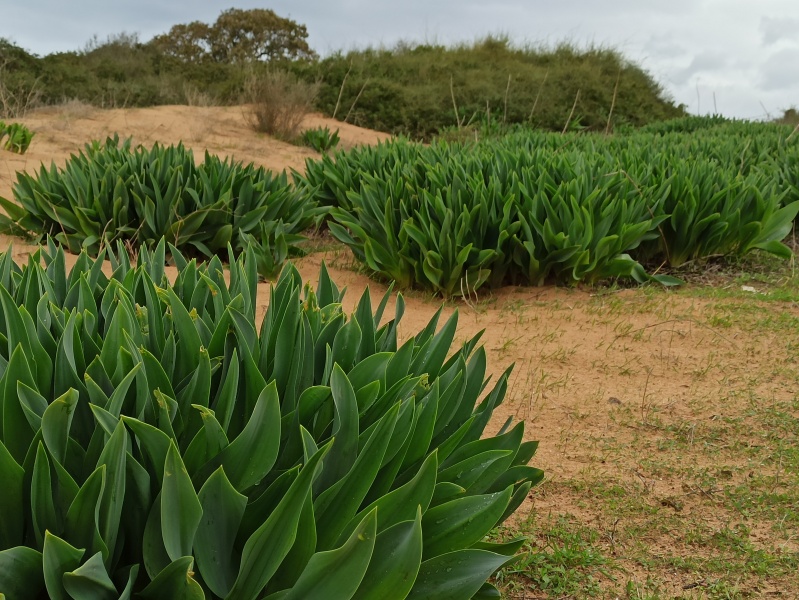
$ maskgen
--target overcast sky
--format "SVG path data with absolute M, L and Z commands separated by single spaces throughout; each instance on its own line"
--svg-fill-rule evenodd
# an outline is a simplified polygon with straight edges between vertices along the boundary
M 516 43 L 558 42 L 564 40 L 613 46 L 651 72 L 677 102 L 684 103 L 691 112 L 714 112 L 714 94 L 716 111 L 729 116 L 751 118 L 781 114 L 782 109 L 799 105 L 799 0 L 562 0 L 558 1 L 524 0 L 477 1 L 473 0 L 277 0 L 268 3 L 240 0 L 234 3 L 237 8 L 270 8 L 307 26 L 310 44 L 319 54 L 369 45 L 392 45 L 399 39 L 449 44 L 477 39 L 488 34 L 508 34 Z M 175 25 L 194 20 L 213 22 L 221 11 L 233 5 L 233 0 L 0 0 L 0 35 L 37 54 L 80 49 L 91 37 L 123 32 L 137 33 L 143 42 Z

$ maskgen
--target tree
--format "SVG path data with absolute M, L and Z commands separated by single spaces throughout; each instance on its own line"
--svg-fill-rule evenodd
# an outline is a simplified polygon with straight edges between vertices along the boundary
M 232 8 L 222 12 L 212 28 L 211 39 L 212 53 L 215 59 L 224 62 L 273 61 L 279 59 L 291 59 L 314 58 L 315 54 L 308 45 L 306 40 L 308 35 L 306 27 L 290 19 L 279 17 L 274 11 L 267 9 L 255 9 L 245 10 Z
M 187 62 L 197 63 L 210 60 L 215 62 L 240 64 L 256 61 L 270 62 L 283 59 L 314 59 L 316 55 L 307 43 L 307 28 L 291 19 L 280 17 L 270 9 L 254 9 L 246 10 L 232 8 L 222 12 L 212 26 L 198 21 L 173 26 L 168 33 L 157 36 L 151 43 L 165 54 Z
M 199 21 L 195 21 L 187 24 L 179 24 L 172 27 L 169 32 L 155 37 L 151 43 L 163 53 L 186 62 L 199 63 L 209 59 L 211 55 L 210 46 L 211 27 L 207 24 Z

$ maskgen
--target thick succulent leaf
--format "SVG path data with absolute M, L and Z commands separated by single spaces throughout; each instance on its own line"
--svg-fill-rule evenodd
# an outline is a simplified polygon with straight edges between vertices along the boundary
M 463 497 L 431 508 L 424 514 L 423 527 L 425 532 L 424 549 L 425 560 L 439 555 L 468 547 L 485 536 L 497 523 L 510 501 L 513 489 L 509 488 L 498 493 Z
M 397 419 L 400 405 L 395 405 L 382 419 L 359 454 L 352 468 L 345 476 L 315 499 L 314 507 L 317 523 L 318 547 L 323 550 L 332 548 L 347 523 L 355 514 L 370 488 L 379 469 Z
M 186 556 L 174 561 L 164 568 L 138 595 L 143 600 L 163 600 L 167 598 L 171 600 L 205 600 L 205 595 L 202 588 L 194 578 L 192 570 L 193 566 L 193 560 L 191 556 Z
M 422 563 L 412 590 L 408 596 L 408 600 L 426 600 L 434 598 L 438 600 L 462 600 L 470 598 L 479 591 L 487 579 L 496 571 L 514 559 L 484 550 L 466 549 L 440 555 Z
M 0 552 L 0 588 L 9 600 L 16 598 L 37 597 L 45 588 L 43 573 L 43 559 L 42 554 L 32 548 L 17 546 Z
M 104 448 L 98 461 L 98 466 L 105 465 L 106 483 L 98 513 L 99 528 L 101 536 L 109 550 L 113 553 L 117 542 L 125 497 L 126 483 L 127 432 L 123 423 L 119 421 Z
M 194 552 L 199 570 L 205 583 L 212 592 L 220 597 L 225 597 L 233 586 L 236 578 L 236 569 L 234 565 L 234 543 L 247 503 L 247 497 L 237 492 L 227 478 L 224 470 L 221 466 L 208 479 L 198 494 L 203 516 L 199 524 L 194 540 Z
M 169 447 L 165 461 L 160 505 L 161 511 L 161 530 L 165 549 L 171 560 L 175 561 L 186 556 L 191 556 L 195 535 L 203 514 L 203 509 L 176 446 L 172 443 Z
M 330 598 L 349 600 L 356 592 L 365 575 L 372 556 L 376 538 L 376 510 L 372 510 L 363 520 L 344 544 L 339 548 L 314 554 L 297 582 L 284 597 L 285 600 L 324 600 Z
M 100 551 L 107 556 L 108 550 L 102 539 L 99 528 L 99 510 L 106 482 L 105 477 L 106 469 L 105 465 L 100 465 L 94 470 L 81 487 L 78 493 L 72 502 L 67 513 L 64 525 L 64 537 L 77 547 L 83 548 L 92 555 Z
M 56 514 L 49 459 L 43 443 L 39 442 L 37 448 L 32 476 L 30 493 L 31 497 L 31 513 L 37 546 L 42 546 L 44 539 L 45 530 L 59 530 L 60 528 Z
M 377 536 L 373 553 L 364 578 L 353 597 L 353 600 L 404 600 L 412 588 L 421 564 L 422 556 L 422 509 L 418 506 L 415 520 L 400 522 L 386 529 Z
M 334 441 L 329 458 L 325 463 L 323 471 L 314 489 L 317 494 L 322 492 L 344 476 L 351 468 L 357 458 L 359 427 L 357 397 L 344 371 L 336 364 L 333 368 L 331 376 L 331 390 L 335 406 L 335 413 L 332 432 Z
M 228 445 L 203 467 L 202 473 L 213 471 L 220 465 L 224 467 L 227 477 L 237 490 L 244 492 L 257 483 L 271 470 L 277 458 L 280 442 L 280 405 L 275 382 L 272 382 L 261 391 L 252 414 L 243 431 Z
M 63 578 L 64 573 L 71 572 L 79 567 L 85 550 L 75 548 L 61 538 L 53 535 L 48 531 L 45 535 L 43 550 L 43 564 L 44 576 L 47 592 L 52 600 L 65 600 L 69 598 L 64 587 Z
M 74 600 L 117 600 L 119 595 L 103 563 L 102 555 L 98 552 L 90 558 L 82 565 L 76 569 L 63 575 L 63 587 Z
M 274 574 L 291 548 L 296 538 L 297 526 L 307 494 L 309 494 L 317 466 L 331 447 L 327 445 L 320 449 L 309 459 L 267 520 L 249 538 L 244 547 L 239 572 L 233 587 L 227 596 L 227 600 L 252 600 L 256 598 Z
M 0 496 L 0 514 L 7 515 L 23 515 L 23 488 L 24 470 L 13 458 L 2 441 L 0 439 L 0 482 L 2 480 L 3 492 Z M 22 542 L 24 522 L 22 518 L 1 518 L 0 523 L 0 548 L 6 549 L 16 546 Z

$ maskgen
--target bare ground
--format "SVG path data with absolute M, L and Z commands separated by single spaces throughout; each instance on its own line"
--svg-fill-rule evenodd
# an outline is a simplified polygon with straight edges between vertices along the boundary
M 496 378 L 510 362 L 516 363 L 505 404 L 497 410 L 492 427 L 499 428 L 509 414 L 527 422 L 527 437 L 542 442 L 533 463 L 546 471 L 548 480 L 534 490 L 505 535 L 523 533 L 531 538 L 530 554 L 499 578 L 507 595 L 516 598 L 799 598 L 799 449 L 799 402 L 796 394 L 799 383 L 799 286 L 791 270 L 771 262 L 780 274 L 747 281 L 747 269 L 673 291 L 656 288 L 508 288 L 485 293 L 469 302 L 447 303 L 444 315 L 459 310 L 458 339 L 464 341 L 482 329 L 491 371 Z M 315 152 L 256 135 L 246 127 L 241 108 L 160 107 L 152 109 L 85 111 L 73 116 L 55 108 L 23 120 L 37 135 L 24 158 L 0 150 L 0 194 L 9 198 L 15 170 L 36 168 L 41 161 L 60 163 L 90 140 L 116 132 L 142 143 L 183 141 L 201 155 L 204 150 L 277 169 L 300 168 Z M 367 285 L 376 299 L 387 289 L 362 273 L 347 249 L 323 238 L 317 241 L 318 250 L 296 263 L 305 278 L 314 280 L 324 259 L 338 285 L 346 285 L 350 310 Z M 407 337 L 424 327 L 442 301 L 414 291 L 405 293 L 407 308 L 401 331 Z M 339 128 L 344 146 L 376 142 L 386 136 L 313 116 L 306 124 Z M 14 255 L 22 261 L 33 247 L 14 239 Z M 261 310 L 266 309 L 268 285 L 259 286 Z M 6 249 L 12 240 L 0 236 L 0 248 Z

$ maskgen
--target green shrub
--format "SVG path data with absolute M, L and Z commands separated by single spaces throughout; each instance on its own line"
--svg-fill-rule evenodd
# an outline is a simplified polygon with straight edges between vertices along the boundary
M 289 251 L 296 250 L 297 234 L 313 225 L 325 210 L 316 207 L 307 189 L 290 184 L 285 173 L 275 175 L 261 167 L 222 159 L 206 153 L 202 164 L 195 164 L 192 152 L 181 144 L 174 146 L 132 147 L 130 139 L 121 144 L 116 136 L 101 145 L 97 142 L 87 146 L 85 151 L 71 157 L 63 169 L 42 167 L 36 176 L 20 172 L 13 191 L 17 205 L 2 200 L 3 206 L 18 227 L 40 234 L 52 235 L 74 252 L 84 249 L 93 254 L 118 239 L 150 247 L 162 237 L 175 246 L 205 256 L 227 253 L 229 243 L 237 253 L 253 242 L 261 246 L 258 254 L 268 259 L 258 263 L 261 274 L 268 277 L 276 274 Z
M 19 123 L 6 124 L 0 120 L 0 146 L 6 150 L 20 154 L 25 154 L 29 147 L 33 137 L 34 133 L 25 126 Z
M 651 122 L 684 115 L 684 109 L 671 101 L 650 74 L 613 49 L 598 47 L 581 48 L 565 43 L 552 46 L 515 46 L 507 38 L 489 37 L 474 43 L 451 46 L 401 43 L 393 48 L 371 48 L 335 53 L 315 63 L 299 63 L 293 67 L 310 81 L 320 79 L 322 83 L 318 104 L 322 112 L 361 126 L 415 138 L 429 139 L 448 127 L 479 121 L 505 124 L 522 123 L 549 130 L 562 131 L 568 120 L 597 132 L 623 124 L 638 126 Z M 575 111 L 569 119 L 576 98 Z
M 302 135 L 301 138 L 303 144 L 312 148 L 321 153 L 326 153 L 336 147 L 340 143 L 339 130 L 332 131 L 326 126 L 305 130 Z
M 218 257 L 198 266 L 171 247 L 180 271 L 172 285 L 164 275 L 164 241 L 151 253 L 144 247 L 134 267 L 123 250 L 91 260 L 84 252 L 68 273 L 63 252 L 50 245 L 19 268 L 8 253 L 0 254 L 0 477 L 4 488 L 0 500 L 0 587 L 8 598 L 284 598 L 446 598 L 497 597 L 487 578 L 512 559 L 523 540 L 499 545 L 482 540 L 517 508 L 543 473 L 527 465 L 538 445 L 524 440 L 524 424 L 505 423 L 496 436 L 483 437 L 493 411 L 504 400 L 510 368 L 486 394 L 486 354 L 476 338 L 453 348 L 457 313 L 437 331 L 441 310 L 420 333 L 400 344 L 396 331 L 405 306 L 397 296 L 394 319 L 382 323 L 390 290 L 374 311 L 367 289 L 351 317 L 340 308 L 342 295 L 323 267 L 316 292 L 304 285 L 294 267 L 287 267 L 274 289 L 259 332 L 255 325 L 257 276 L 251 255 L 238 258 L 226 279 Z M 111 276 L 102 270 L 105 257 L 111 261 Z

